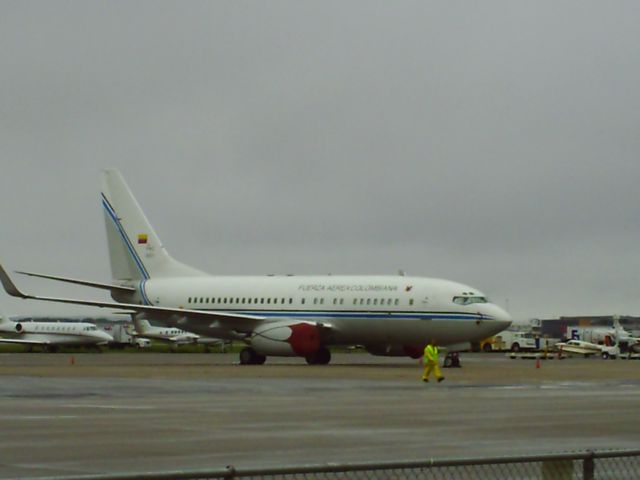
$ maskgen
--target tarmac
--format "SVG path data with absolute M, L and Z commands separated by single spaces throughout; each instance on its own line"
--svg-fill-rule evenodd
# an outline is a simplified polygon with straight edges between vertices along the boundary
M 158 354 L 154 353 L 54 354 L 0 354 L 0 478 L 223 468 L 230 464 L 238 467 L 428 459 L 448 457 L 497 456 L 584 450 L 637 448 L 640 440 L 640 361 L 573 358 L 545 360 L 513 360 L 502 354 L 462 354 L 462 368 L 442 369 L 447 379 L 441 384 L 420 382 L 421 367 L 415 359 L 374 357 L 364 353 L 336 354 L 329 366 L 307 366 L 302 359 L 269 358 L 263 366 L 238 366 L 236 354 Z

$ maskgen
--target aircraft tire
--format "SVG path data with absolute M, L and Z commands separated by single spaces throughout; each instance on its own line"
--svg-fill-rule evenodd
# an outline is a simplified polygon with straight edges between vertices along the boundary
M 253 348 L 249 347 L 244 347 L 246 348 L 242 349 L 239 355 L 241 365 L 260 365 L 264 364 L 266 360 L 266 356 L 258 354 Z
M 310 365 L 326 365 L 330 363 L 331 359 L 331 353 L 326 347 L 321 347 L 318 351 L 311 355 L 305 357 L 306 362 Z
M 515 342 L 516 343 L 512 344 L 511 349 L 512 352 L 518 352 L 520 351 L 520 347 L 519 343 Z
M 602 358 L 606 360 L 609 359 L 610 356 L 608 352 L 602 352 Z

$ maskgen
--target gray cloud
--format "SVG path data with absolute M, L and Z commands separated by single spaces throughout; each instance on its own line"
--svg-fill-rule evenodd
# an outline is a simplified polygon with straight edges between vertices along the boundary
M 2 261 L 9 266 L 107 281 L 109 273 L 98 193 L 100 168 L 119 167 L 168 248 L 176 257 L 214 273 L 393 273 L 400 267 L 415 275 L 443 277 L 472 284 L 510 307 L 515 317 L 612 313 L 637 314 L 640 258 L 635 185 L 639 177 L 640 71 L 637 2 L 486 2 L 482 4 L 422 2 L 227 2 L 5 2 L 0 8 L 0 76 L 1 232 Z M 1 298 L 5 310 L 17 313 L 69 312 L 70 308 Z M 96 293 L 20 278 L 23 287 L 45 293 L 102 297 Z

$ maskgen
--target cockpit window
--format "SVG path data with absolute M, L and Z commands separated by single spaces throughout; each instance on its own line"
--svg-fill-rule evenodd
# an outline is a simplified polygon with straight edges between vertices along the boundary
M 461 305 L 468 305 L 478 303 L 488 303 L 488 298 L 481 296 L 454 296 L 452 300 L 455 303 Z

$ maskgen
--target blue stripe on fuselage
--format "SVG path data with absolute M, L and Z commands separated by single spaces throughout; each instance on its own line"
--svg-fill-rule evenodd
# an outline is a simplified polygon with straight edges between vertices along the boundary
M 137 254 L 134 248 L 124 230 L 119 220 L 115 211 L 106 198 L 102 193 L 103 205 L 114 223 L 120 234 L 122 239 L 124 242 L 138 268 L 140 271 L 142 277 L 146 280 L 150 278 L 150 277 L 143 263 Z
M 102 202 L 104 207 L 117 229 L 121 237 L 140 273 L 143 278 L 139 285 L 139 289 L 143 302 L 148 305 L 152 305 L 148 298 L 145 291 L 144 286 L 146 282 L 150 277 L 147 271 L 125 232 L 113 208 L 102 193 Z
M 472 320 L 491 320 L 494 318 L 489 316 L 476 314 L 428 313 L 410 313 L 406 312 L 398 313 L 391 312 L 369 313 L 344 312 L 330 311 L 249 311 L 227 310 L 223 311 L 219 310 L 205 310 L 211 312 L 242 314 L 269 317 L 296 318 L 375 318 L 387 319 L 390 318 L 415 319 L 423 319 L 427 320 L 431 319 Z

